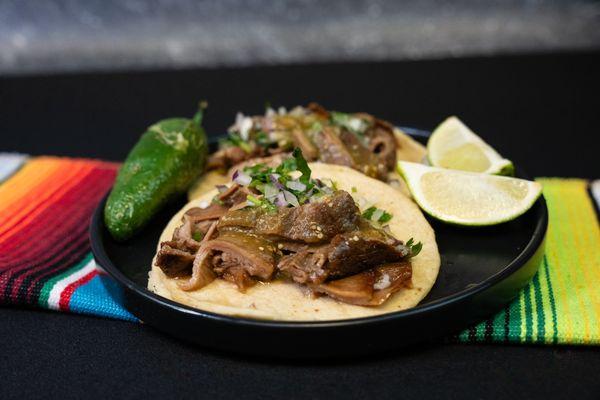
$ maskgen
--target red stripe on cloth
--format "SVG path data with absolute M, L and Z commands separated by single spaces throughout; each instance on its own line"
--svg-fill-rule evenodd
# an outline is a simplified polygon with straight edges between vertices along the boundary
M 114 177 L 114 172 L 107 173 L 102 171 L 91 171 L 86 174 L 86 179 L 81 181 L 79 185 L 66 192 L 61 198 L 55 199 L 54 203 L 35 219 L 13 234 L 10 241 L 0 244 L 0 270 L 4 269 L 6 262 L 18 260 L 20 265 L 30 263 L 43 257 L 46 251 L 58 245 L 61 239 L 65 238 L 65 233 L 75 225 L 88 222 L 88 218 L 100 197 L 104 194 Z M 36 244 L 36 246 L 22 246 L 27 242 Z M 11 264 L 12 269 L 18 266 Z
M 65 230 L 72 226 L 75 221 L 85 216 L 86 208 L 79 206 L 84 202 L 91 201 L 86 192 L 94 189 L 92 181 L 88 179 L 81 182 L 66 192 L 59 198 L 54 199 L 53 203 L 27 224 L 22 226 L 18 231 L 14 231 L 7 241 L 0 243 L 0 251 L 2 255 L 0 259 L 0 270 L 8 263 L 11 268 L 15 268 L 21 264 L 30 264 L 43 257 L 58 244 L 59 239 L 64 238 Z M 87 176 L 93 175 L 93 170 L 85 175 Z M 31 245 L 23 245 L 28 243 Z
M 11 270 L 13 279 L 11 280 L 2 278 L 0 282 L 0 288 L 5 294 L 9 283 L 9 298 L 13 304 L 19 303 L 19 292 L 27 297 L 20 302 L 31 298 L 28 288 L 30 285 L 29 283 L 25 289 L 23 286 L 24 281 L 37 271 L 41 272 L 46 268 L 53 267 L 37 278 L 61 271 L 82 258 L 84 254 L 88 251 L 87 239 L 81 232 L 79 237 L 72 240 L 66 248 L 62 249 L 60 253 L 53 254 L 52 258 L 35 267 L 27 269 L 22 269 L 23 273 L 14 278 L 17 272 Z
M 91 172 L 93 169 L 84 165 L 71 165 L 67 163 L 62 163 L 54 173 L 38 185 L 31 187 L 23 198 L 13 203 L 7 212 L 10 212 L 0 227 L 0 243 L 6 241 L 12 232 L 26 225 L 28 220 L 44 210 L 51 207 L 54 201 L 55 196 L 60 197 L 63 191 L 71 186 L 75 186 L 79 181 L 85 177 L 86 173 Z
M 60 195 L 61 191 L 76 184 L 87 171 L 102 171 L 110 173 L 113 179 L 119 164 L 107 162 L 76 159 L 42 157 L 34 160 L 30 165 L 35 165 L 39 162 L 43 162 L 46 166 L 53 164 L 54 171 L 41 182 L 31 179 L 32 183 L 22 178 L 17 185 L 29 187 L 21 198 L 13 200 L 8 207 L 2 209 L 0 213 L 5 221 L 0 225 L 0 242 L 5 240 L 4 235 L 11 230 L 26 222 L 29 218 L 33 218 L 40 210 L 44 210 L 52 204 L 52 196 Z M 14 183 L 10 180 L 4 183 Z
M 70 249 L 69 242 L 82 237 L 87 240 L 86 234 L 89 217 L 96 203 L 97 199 L 104 191 L 95 186 L 95 180 L 90 180 L 78 189 L 89 187 L 92 191 L 88 194 L 74 189 L 71 197 L 62 199 L 55 204 L 55 210 L 50 210 L 47 216 L 36 222 L 42 226 L 33 225 L 21 231 L 22 241 L 17 238 L 13 242 L 21 245 L 15 251 L 11 251 L 13 246 L 0 246 L 0 251 L 8 256 L 9 260 L 2 260 L 0 266 L 9 271 L 12 275 L 24 269 L 29 269 L 31 273 L 39 268 L 43 268 Z M 75 210 L 65 214 L 57 212 L 63 210 Z M 24 251 L 28 253 L 28 256 L 21 255 Z M 25 243 L 31 243 L 31 246 L 23 245 Z
M 95 277 L 99 273 L 95 270 L 94 270 L 72 283 L 67 286 L 60 295 L 59 305 L 59 309 L 65 311 L 69 309 L 69 303 L 72 296 L 76 289 L 81 286 L 88 282 Z
M 90 216 L 99 199 L 106 191 L 114 179 L 116 168 L 110 164 L 92 162 L 101 168 L 85 168 L 84 178 L 76 185 L 65 191 L 40 213 L 27 224 L 12 233 L 9 241 L 0 245 L 0 271 L 4 271 L 3 277 L 0 273 L 0 298 L 3 293 L 9 294 L 12 303 L 28 302 L 36 302 L 42 285 L 37 284 L 44 277 L 55 274 L 69 267 L 83 256 L 90 249 L 86 239 Z
M 75 236 L 77 238 L 72 247 L 74 251 L 58 265 L 46 269 L 41 267 L 25 274 L 28 278 L 18 279 L 16 283 L 23 285 L 20 282 L 26 283 L 26 301 L 37 301 L 41 287 L 38 283 L 44 278 L 55 274 L 61 271 L 75 263 L 89 251 L 89 247 L 87 231 L 88 231 L 90 216 L 98 201 L 105 191 L 104 185 L 98 185 L 98 180 L 95 179 L 90 181 L 97 185 L 96 190 L 92 192 L 90 198 L 86 198 L 80 199 L 80 203 L 86 205 L 82 211 L 83 218 L 78 221 L 74 219 L 74 224 L 77 230 L 76 232 L 70 231 L 71 237 Z M 109 183 L 112 182 L 112 176 L 110 176 Z M 66 254 L 63 250 L 62 254 Z M 32 274 L 33 278 L 29 278 Z

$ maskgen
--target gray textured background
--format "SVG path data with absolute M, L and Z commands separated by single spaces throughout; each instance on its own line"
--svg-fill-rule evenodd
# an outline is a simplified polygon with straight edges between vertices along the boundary
M 464 0 L 454 1 L 416 0 L 410 1 L 361 0 L 332 1 L 299 0 L 295 1 L 239 0 L 208 1 L 174 0 L 99 0 L 85 1 L 63 0 L 30 1 L 24 0 L 0 0 L 0 74 L 71 71 L 158 68 L 180 68 L 198 66 L 230 66 L 308 62 L 415 59 L 600 48 L 600 2 L 555 0 L 487 1 Z

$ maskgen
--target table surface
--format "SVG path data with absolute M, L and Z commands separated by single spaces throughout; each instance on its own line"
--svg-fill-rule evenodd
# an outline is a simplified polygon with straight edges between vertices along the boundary
M 315 101 L 334 109 L 371 112 L 402 125 L 430 129 L 448 115 L 458 115 L 502 153 L 534 176 L 577 176 L 598 179 L 597 144 L 600 53 L 582 53 L 389 63 L 340 64 L 276 67 L 0 78 L 0 150 L 121 160 L 146 126 L 163 117 L 192 115 L 198 99 L 209 100 L 206 128 L 212 136 L 224 131 L 238 109 L 251 114 L 261 112 L 265 103 L 289 106 Z M 129 397 L 164 397 L 321 398 L 326 397 L 437 398 L 598 398 L 600 392 L 598 348 L 501 345 L 468 345 L 429 343 L 377 356 L 349 360 L 292 361 L 252 358 L 214 352 L 179 342 L 144 325 L 34 310 L 0 308 L 0 396 L 29 398 L 35 394 L 74 397 L 120 393 Z

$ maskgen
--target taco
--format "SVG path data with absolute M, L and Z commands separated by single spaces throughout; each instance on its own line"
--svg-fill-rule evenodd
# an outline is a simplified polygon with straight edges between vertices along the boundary
M 203 310 L 226 315 L 260 319 L 297 321 L 349 319 L 388 313 L 414 307 L 428 294 L 438 275 L 440 259 L 433 230 L 415 204 L 408 198 L 386 184 L 345 166 L 320 163 L 307 163 L 298 149 L 291 158 L 286 158 L 276 167 L 258 164 L 237 171 L 231 183 L 206 192 L 188 204 L 172 218 L 161 236 L 149 278 L 148 289 L 164 297 Z
M 366 113 L 345 113 L 327 110 L 314 102 L 305 107 L 296 107 L 289 111 L 281 107 L 277 112 L 268 107 L 264 115 L 248 116 L 238 113 L 234 124 L 229 128 L 227 137 L 220 142 L 218 150 L 209 157 L 206 174 L 202 176 L 189 192 L 189 200 L 194 199 L 215 181 L 228 182 L 228 174 L 246 164 L 264 163 L 273 166 L 278 164 L 283 157 L 288 157 L 293 148 L 299 147 L 307 160 L 347 166 L 374 178 L 401 186 L 403 184 L 395 172 L 396 160 L 421 162 L 427 152 L 424 147 L 390 123 Z

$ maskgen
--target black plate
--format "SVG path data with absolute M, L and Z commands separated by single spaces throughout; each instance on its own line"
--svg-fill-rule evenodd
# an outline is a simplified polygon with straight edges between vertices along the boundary
M 541 262 L 548 219 L 545 200 L 542 196 L 529 211 L 516 220 L 493 227 L 471 228 L 448 225 L 429 219 L 435 231 L 442 263 L 437 281 L 428 296 L 415 308 L 380 316 L 332 322 L 273 322 L 230 317 L 194 309 L 161 297 L 147 290 L 147 276 L 160 234 L 170 219 L 185 203 L 185 197 L 176 201 L 156 216 L 148 228 L 127 243 L 118 243 L 112 240 L 103 223 L 102 212 L 106 198 L 101 202 L 94 213 L 90 229 L 92 249 L 97 262 L 121 285 L 113 294 L 123 300 L 127 309 L 147 324 L 179 338 L 197 343 L 203 346 L 239 352 L 288 357 L 303 357 L 364 354 L 405 345 L 454 333 L 496 312 L 510 301 L 532 278 Z M 413 129 L 404 129 L 418 140 L 425 142 L 429 133 Z M 523 172 L 517 169 L 517 176 L 527 178 Z

